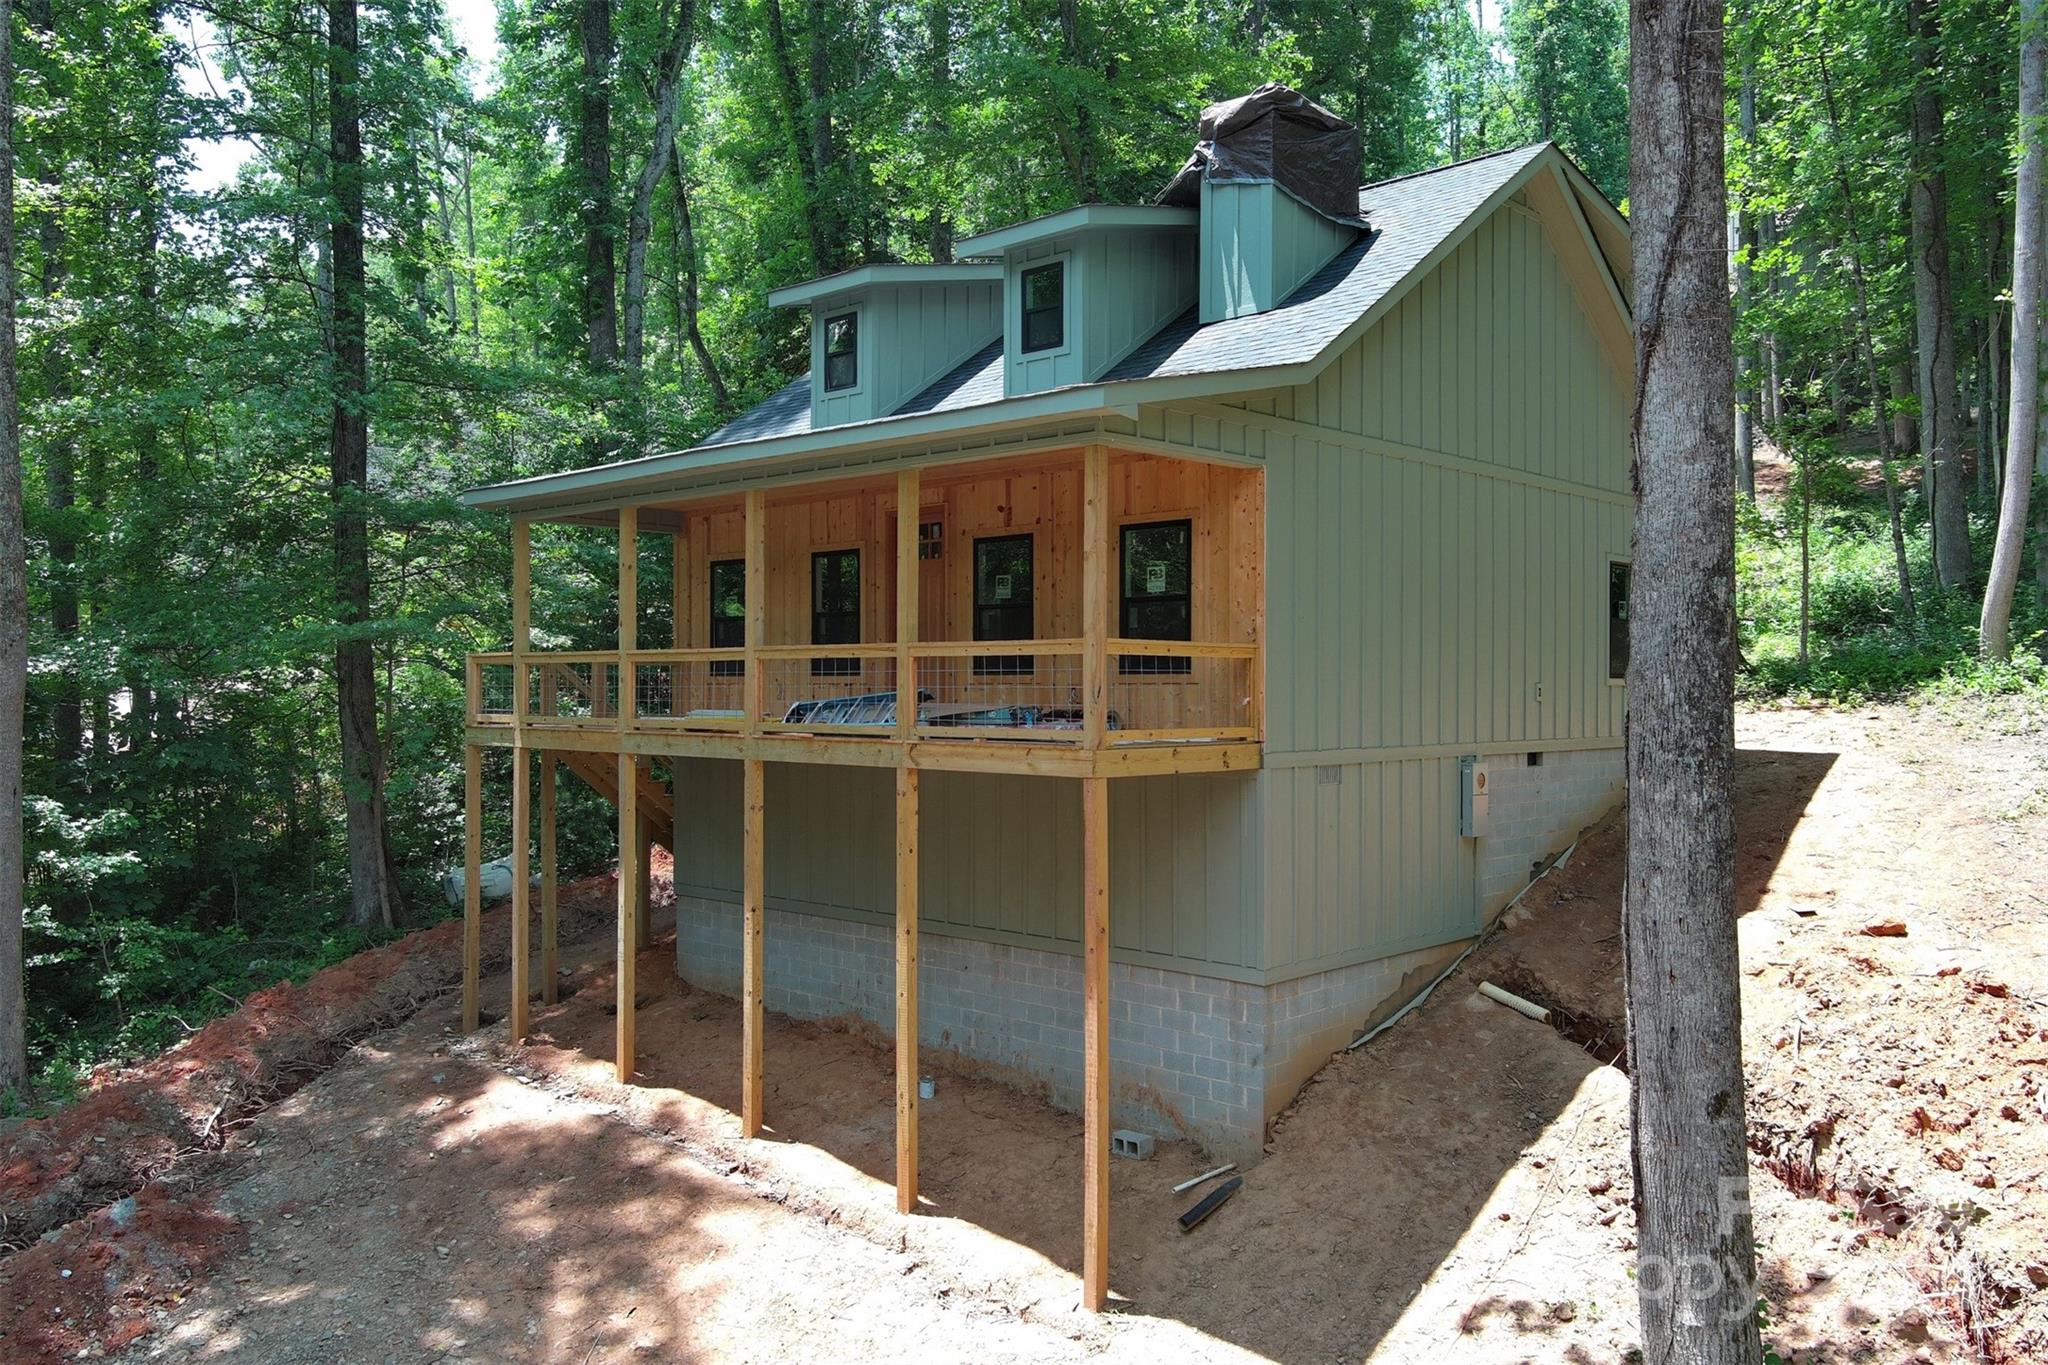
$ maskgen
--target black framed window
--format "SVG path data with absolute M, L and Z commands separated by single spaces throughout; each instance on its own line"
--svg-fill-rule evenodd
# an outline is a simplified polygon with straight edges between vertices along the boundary
M 1056 262 L 1024 271 L 1019 282 L 1022 306 L 1020 350 L 1027 353 L 1060 348 L 1064 343 L 1064 262 Z
M 1632 565 L 1626 561 L 1610 561 L 1608 580 L 1608 658 L 1610 680 L 1624 681 L 1628 670 L 1630 639 L 1629 634 L 1630 604 L 1632 586 Z
M 745 560 L 712 561 L 709 568 L 709 647 L 720 649 L 744 647 L 746 620 L 745 585 Z M 709 666 L 709 676 L 717 678 L 740 677 L 744 672 L 744 662 L 740 660 L 713 660 Z
M 1192 521 L 1184 519 L 1123 526 L 1120 547 L 1119 630 L 1124 639 L 1191 640 Z M 1191 673 L 1192 665 L 1189 657 L 1124 655 L 1119 658 L 1119 672 L 1126 675 Z
M 858 341 L 858 315 L 850 312 L 829 317 L 824 321 L 824 388 L 829 392 L 851 389 L 858 385 L 857 345 Z
M 861 602 L 859 550 L 850 549 L 813 553 L 812 558 L 812 645 L 852 644 L 861 642 L 860 608 Z M 861 670 L 859 658 L 812 658 L 811 667 L 812 676 L 858 676 Z
M 1028 640 L 1035 637 L 1033 536 L 1027 534 L 977 538 L 973 545 L 973 585 L 974 595 L 973 638 L 978 641 Z M 1035 668 L 1034 656 L 975 656 L 972 671 L 977 676 L 1011 676 L 1031 674 Z

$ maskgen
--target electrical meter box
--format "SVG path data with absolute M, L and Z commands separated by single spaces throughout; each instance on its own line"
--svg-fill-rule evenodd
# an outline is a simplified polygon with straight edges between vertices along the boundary
M 1484 836 L 1488 832 L 1489 786 L 1489 766 L 1476 756 L 1465 756 L 1460 759 L 1460 820 L 1462 837 L 1473 838 Z

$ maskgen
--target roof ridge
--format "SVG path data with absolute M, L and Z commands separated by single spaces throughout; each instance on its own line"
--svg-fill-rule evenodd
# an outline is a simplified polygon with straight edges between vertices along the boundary
M 1551 145 L 1551 140 L 1543 140 L 1479 154 L 1453 162 L 1409 172 L 1361 185 L 1359 189 L 1360 193 L 1411 179 L 1433 175 L 1471 165 L 1485 160 L 1529 151 Z

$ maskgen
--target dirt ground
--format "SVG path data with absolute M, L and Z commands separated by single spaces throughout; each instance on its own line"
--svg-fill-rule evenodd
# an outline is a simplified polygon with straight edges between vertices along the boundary
M 568 951 L 562 1004 L 536 1012 L 529 1046 L 510 1048 L 500 1025 L 460 1039 L 452 998 L 356 1045 L 339 1064 L 156 1183 L 0 1262 L 0 1357 L 151 1360 L 920 1360 L 1625 1361 L 1636 1342 L 1624 1073 L 1608 1063 L 1620 1039 L 1618 826 L 1598 829 L 1418 1011 L 1322 1071 L 1276 1125 L 1267 1157 L 1209 1223 L 1183 1237 L 1169 1185 L 1206 1164 L 1185 1143 L 1113 1169 L 1111 1278 L 1121 1311 L 1099 1318 L 1078 1312 L 1080 1122 L 1025 1093 L 944 1069 L 922 1119 L 924 1210 L 907 1219 L 893 1211 L 891 1063 L 885 1039 L 771 1018 L 766 1045 L 768 1139 L 738 1139 L 738 1007 L 676 981 L 665 933 L 639 962 L 641 1071 L 630 1089 L 611 1080 L 610 943 L 600 934 Z M 2048 717 L 1975 705 L 1741 716 L 1740 899 L 1754 1189 L 1771 1342 L 1791 1361 L 2048 1360 Z M 1477 997 L 1480 978 L 1522 990 L 1557 1010 L 1559 1031 Z

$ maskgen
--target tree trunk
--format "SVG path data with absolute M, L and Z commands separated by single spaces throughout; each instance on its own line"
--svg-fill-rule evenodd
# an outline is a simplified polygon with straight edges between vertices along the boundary
M 1884 484 L 1902 616 L 1909 628 L 1916 627 L 1917 614 L 1905 546 L 1899 495 L 1894 472 L 1894 451 L 1883 409 L 1884 386 L 1873 339 L 1867 278 L 1864 272 L 1862 242 L 1854 193 L 1842 156 L 1840 120 L 1825 49 L 1817 51 L 1816 58 L 1833 149 L 1833 166 L 1843 202 L 1846 244 L 1853 287 L 1852 298 L 1866 380 L 1869 387 L 1882 480 Z
M 363 227 L 364 195 L 356 0 L 325 0 L 328 20 L 329 160 L 333 214 L 329 224 L 333 278 L 333 351 L 330 364 L 333 395 L 330 437 L 330 493 L 333 509 L 333 548 L 339 634 L 335 665 L 351 900 L 350 921 L 357 925 L 393 923 L 396 895 L 384 857 L 382 758 L 377 734 L 375 665 L 371 644 L 365 633 L 372 616 L 368 526 L 366 289 Z
M 646 265 L 655 193 L 670 164 L 682 84 L 681 77 L 694 37 L 695 0 L 683 0 L 674 29 L 659 59 L 654 92 L 655 124 L 650 150 L 637 181 L 628 220 L 627 257 L 623 305 L 624 361 L 628 374 L 638 377 L 643 367 L 647 281 Z
M 943 150 L 951 133 L 952 94 L 952 44 L 953 12 L 949 0 L 925 0 L 929 102 L 935 139 Z M 945 202 L 935 202 L 927 214 L 926 227 L 928 250 L 933 263 L 949 263 L 953 260 L 956 225 Z M 1263 0 L 1253 6 L 1257 18 L 1248 13 L 1247 22 L 1262 32 L 1265 24 Z
M 674 156 L 673 196 L 676 239 L 673 247 L 680 279 L 678 294 L 678 324 L 711 390 L 716 411 L 722 416 L 731 411 L 731 397 L 712 352 L 702 334 L 700 323 L 700 281 L 694 230 L 687 183 L 687 165 L 678 146 Z
M 2005 476 L 1990 572 L 1980 619 L 1980 654 L 1989 661 L 2009 658 L 2010 615 L 2027 531 L 2032 469 L 2035 463 L 2040 390 L 2040 316 L 2045 246 L 2043 190 L 2044 154 L 2043 120 L 2048 117 L 2048 36 L 2043 36 L 2043 0 L 2020 0 L 2021 32 L 2018 126 L 2024 151 L 2017 174 L 2009 385 L 2010 416 L 2005 449 Z
M 1909 0 L 1908 11 L 1916 80 L 1910 105 L 1915 173 L 1910 186 L 1914 297 L 1923 442 L 1934 479 L 1931 497 L 1937 578 L 1943 588 L 1955 589 L 1967 584 L 1972 567 L 1959 414 L 1956 343 L 1947 219 L 1941 96 L 1938 69 L 1940 33 L 1934 0 Z
M 1891 366 L 1889 376 L 1889 395 L 1892 406 L 1889 418 L 1893 451 L 1900 453 L 1920 449 L 1920 427 L 1907 402 L 1915 393 L 1914 366 L 1906 359 L 1898 359 Z
M 13 117 L 12 0 L 0 0 L 0 1092 L 21 1087 L 27 1079 L 23 977 L 24 843 L 23 729 L 27 662 L 27 591 L 22 469 L 17 420 L 15 293 L 14 121 Z
M 1734 439 L 1737 485 L 1741 495 L 1753 503 L 1756 497 L 1754 467 L 1754 426 L 1758 392 L 1750 379 L 1754 358 L 1746 343 L 1735 363 L 1738 380 L 1734 418 Z M 1736 205 L 1736 238 L 1738 250 L 1735 272 L 1736 303 L 1745 323 L 1753 302 L 1754 290 L 1751 259 L 1758 247 L 1754 216 L 1744 199 Z M 1738 129 L 1745 149 L 1753 149 L 1757 140 L 1755 64 L 1744 60 L 1738 104 Z
M 587 363 L 593 372 L 606 372 L 618 362 L 615 243 L 612 205 L 610 125 L 613 45 L 611 0 L 579 0 L 578 31 L 582 67 L 576 145 L 582 192 L 580 213 L 584 244 L 582 314 L 587 344 Z
M 780 0 L 766 0 L 765 11 L 786 130 L 797 164 L 809 210 L 806 216 L 813 271 L 822 276 L 836 268 L 843 247 L 834 205 L 828 202 L 822 179 L 827 166 L 816 156 L 815 122 L 806 116 L 810 103 L 798 76 Z
M 1732 430 L 1733 386 L 1723 153 L 1723 9 L 1718 1 L 1635 0 L 1631 14 L 1631 199 L 1637 327 L 1635 400 L 1631 429 L 1637 507 L 1630 615 L 1627 744 L 1629 803 L 1624 930 L 1638 1253 L 1638 1295 L 1645 1357 L 1662 1365 L 1758 1365 L 1761 1355 L 1746 1145 L 1734 883 L 1733 756 L 1734 586 Z

